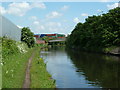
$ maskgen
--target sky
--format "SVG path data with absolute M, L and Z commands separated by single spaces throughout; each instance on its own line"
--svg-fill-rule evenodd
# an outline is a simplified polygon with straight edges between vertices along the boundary
M 103 13 L 106 13 L 111 9 L 118 7 L 118 1 L 114 2 L 110 2 L 107 0 L 102 0 L 99 2 L 25 2 L 27 1 L 21 2 L 2 2 L 0 6 L 0 13 L 11 21 L 16 25 L 21 28 L 24 27 L 29 27 L 33 33 L 34 32 L 35 34 L 48 33 L 57 33 L 66 34 L 66 35 L 71 33 L 71 32 L 74 28 L 78 22 L 80 22 L 84 23 L 86 18 L 89 16 L 95 15 L 99 15 Z

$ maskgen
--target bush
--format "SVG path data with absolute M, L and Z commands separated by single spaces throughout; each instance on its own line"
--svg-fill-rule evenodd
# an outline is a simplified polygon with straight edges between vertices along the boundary
M 25 42 L 28 46 L 29 48 L 34 47 L 35 44 L 34 35 L 28 27 L 24 27 L 23 29 L 22 27 L 21 37 L 21 41 Z
M 2 52 L 2 57 L 5 58 L 8 56 L 18 53 L 23 53 L 27 52 L 28 48 L 28 46 L 24 43 L 15 41 L 10 39 L 6 37 L 2 37 L 4 38 L 0 38 L 1 44 L 2 42 L 2 48 L 1 46 L 2 50 L 1 54 Z
M 22 53 L 26 53 L 28 51 L 28 47 L 26 43 L 22 42 L 16 42 L 16 44 L 21 54 Z
M 19 50 L 16 44 L 16 41 L 10 39 L 5 37 L 1 38 L 0 38 L 2 42 L 2 57 L 4 58 L 8 55 L 14 54 L 15 53 L 19 53 Z

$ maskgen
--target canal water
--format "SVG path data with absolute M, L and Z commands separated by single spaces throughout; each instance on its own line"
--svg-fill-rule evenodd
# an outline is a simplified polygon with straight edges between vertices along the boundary
M 56 80 L 56 87 L 59 88 L 117 88 L 119 87 L 119 83 L 120 79 L 118 73 L 119 70 L 118 70 L 120 63 L 120 58 L 119 58 L 115 56 L 109 56 L 101 54 L 94 53 L 90 53 L 77 51 L 67 50 L 63 47 L 51 47 L 53 48 L 49 48 L 46 50 L 42 50 L 41 53 L 41 57 L 45 60 L 43 61 L 47 64 L 47 68 L 48 72 L 52 75 L 52 78 Z

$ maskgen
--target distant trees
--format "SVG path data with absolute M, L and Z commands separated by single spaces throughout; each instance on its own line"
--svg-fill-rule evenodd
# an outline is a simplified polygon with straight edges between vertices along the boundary
M 93 15 L 94 16 L 90 16 L 86 19 L 85 23 L 78 23 L 72 32 L 68 37 L 66 42 L 67 46 L 72 47 L 87 48 L 96 47 L 103 48 L 113 46 L 120 46 L 120 17 L 119 19 L 120 15 L 120 9 L 119 7 L 117 8 L 111 10 L 110 9 L 108 13 L 97 16 Z
M 41 39 L 44 40 L 47 44 L 49 40 L 50 40 L 48 36 L 45 36 Z
M 24 27 L 22 28 L 21 37 L 21 41 L 25 42 L 28 46 L 29 48 L 34 46 L 35 44 L 34 35 L 28 27 Z

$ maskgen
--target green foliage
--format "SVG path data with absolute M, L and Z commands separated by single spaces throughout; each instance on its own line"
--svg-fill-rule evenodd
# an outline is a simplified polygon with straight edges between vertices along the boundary
M 23 82 L 24 82 L 25 74 L 26 67 L 28 60 L 32 54 L 32 53 L 34 50 L 34 48 L 30 49 L 29 48 L 28 52 L 24 53 L 18 53 L 9 55 L 8 54 L 6 58 L 3 58 L 2 63 L 2 88 L 22 88 Z
M 9 55 L 16 54 L 14 53 L 19 53 L 19 50 L 16 44 L 16 41 L 9 39 L 5 37 L 1 38 L 0 38 L 2 42 L 2 57 L 5 58 Z
M 35 45 L 35 41 L 33 35 L 34 37 L 34 35 L 28 27 L 24 27 L 23 29 L 22 27 L 21 40 L 21 41 L 25 42 L 28 46 L 29 48 L 34 46 Z
M 2 49 L 1 54 L 2 52 L 2 57 L 5 58 L 9 57 L 11 55 L 21 53 L 26 53 L 28 49 L 28 47 L 25 43 L 21 42 L 17 42 L 6 37 L 2 37 L 4 38 L 0 38 L 1 44 L 2 42 L 2 48 L 1 46 Z
M 2 45 L 2 47 L 1 46 L 0 48 L 2 48 L 2 50 L 0 53 L 2 53 L 2 61 L 0 61 L 0 65 L 2 66 L 2 88 L 21 88 L 24 80 L 25 70 L 27 61 L 29 58 L 32 52 L 32 49 L 27 50 L 29 49 L 28 48 L 26 44 L 25 43 L 17 42 L 6 37 L 2 37 L 1 39 L 0 37 L 0 41 Z
M 16 44 L 18 48 L 20 53 L 26 53 L 28 50 L 29 49 L 26 43 L 22 42 L 16 42 Z
M 88 48 L 93 48 L 95 47 L 100 48 L 104 48 L 114 46 L 119 46 L 120 44 L 120 17 L 119 19 L 120 15 L 120 9 L 119 7 L 114 9 L 113 9 L 108 12 L 108 13 L 97 16 L 93 15 L 94 16 L 90 16 L 86 19 L 85 23 L 78 23 L 75 28 L 72 32 L 67 38 L 66 45 L 67 43 L 67 46 L 75 48 L 73 47 L 76 47 L 85 49 Z
M 49 39 L 50 40 L 48 36 L 45 36 L 41 39 L 48 43 Z

